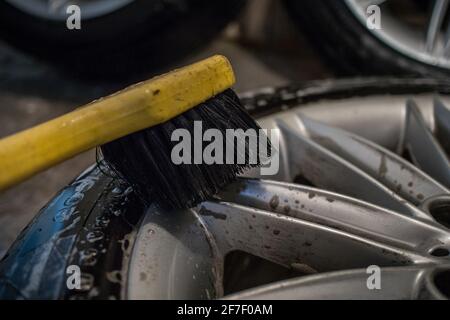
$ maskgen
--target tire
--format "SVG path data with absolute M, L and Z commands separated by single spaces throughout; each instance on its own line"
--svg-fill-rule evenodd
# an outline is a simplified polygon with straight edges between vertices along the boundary
M 36 216 L 32 222 L 23 230 L 15 242 L 0 262 L 0 299 L 126 299 L 131 253 L 146 210 L 131 189 L 112 177 L 97 165 L 89 169 L 52 199 Z M 356 79 L 350 80 L 316 82 L 294 87 L 267 90 L 247 94 L 242 99 L 248 110 L 254 115 L 261 116 L 275 113 L 290 107 L 325 99 L 344 99 L 348 97 L 378 95 L 383 93 L 396 94 L 411 94 L 436 92 L 449 95 L 450 82 L 432 80 Z M 80 266 L 82 276 L 81 290 L 69 290 L 66 285 L 68 275 L 65 270 L 72 265 Z M 200 243 L 207 244 L 203 238 Z
M 124 288 L 120 273 L 125 274 L 129 257 L 129 250 L 133 243 L 133 236 L 144 210 L 137 198 L 116 180 L 106 175 L 96 166 L 88 170 L 56 196 L 21 233 L 16 241 L 3 259 L 0 266 L 0 298 L 5 299 L 75 299 L 79 298 L 100 299 L 121 299 Z M 66 285 L 67 277 L 66 271 L 69 265 L 77 265 L 82 269 L 81 289 L 74 291 L 68 290 Z
M 0 1 L 0 36 L 11 44 L 44 60 L 65 69 L 70 73 L 100 77 L 132 75 L 143 73 L 153 73 L 205 44 L 221 31 L 232 18 L 236 16 L 245 0 L 222 0 L 216 1 L 194 0 L 181 0 L 169 2 L 158 0 L 156 1 L 134 1 L 110 13 L 81 20 L 81 30 L 71 30 L 67 29 L 65 20 L 55 20 L 27 13 L 4 1 Z
M 417 76 L 440 78 L 447 78 L 450 73 L 447 69 L 431 65 L 409 57 L 396 50 L 378 38 L 363 25 L 351 11 L 345 1 L 321 1 L 307 0 L 303 1 L 285 0 L 287 8 L 292 17 L 331 69 L 341 76 L 370 75 Z

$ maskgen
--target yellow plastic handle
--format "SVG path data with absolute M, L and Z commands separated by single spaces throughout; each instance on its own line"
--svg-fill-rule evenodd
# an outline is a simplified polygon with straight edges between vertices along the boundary
M 0 192 L 19 183 L 35 174 L 85 151 L 112 141 L 132 133 L 170 120 L 231 87 L 235 82 L 235 77 L 229 61 L 224 56 L 214 56 L 208 59 L 130 87 L 108 97 L 97 100 L 90 104 L 58 118 L 0 140 Z

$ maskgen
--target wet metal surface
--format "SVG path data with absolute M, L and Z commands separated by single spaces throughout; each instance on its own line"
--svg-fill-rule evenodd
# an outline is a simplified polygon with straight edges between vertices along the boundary
M 261 119 L 260 124 L 266 128 L 281 127 L 281 161 L 283 169 L 274 181 L 243 179 L 230 186 L 219 195 L 217 200 L 203 203 L 196 210 L 182 213 L 190 217 L 187 225 L 181 220 L 151 209 L 143 223 L 144 230 L 153 229 L 152 241 L 138 234 L 133 256 L 146 258 L 139 263 L 132 263 L 128 294 L 134 299 L 171 298 L 205 298 L 205 292 L 215 292 L 215 297 L 221 297 L 222 288 L 217 288 L 217 281 L 223 285 L 224 263 L 227 255 L 234 252 L 245 252 L 289 269 L 301 270 L 310 276 L 288 280 L 238 293 L 229 298 L 351 299 L 447 299 L 445 277 L 450 271 L 450 233 L 448 227 L 448 189 L 385 146 L 391 146 L 395 151 L 401 140 L 407 100 L 404 96 L 402 103 L 390 106 L 391 110 L 368 109 L 363 98 L 355 98 L 362 113 L 353 113 L 354 109 L 348 101 L 339 108 L 340 114 L 354 115 L 353 122 L 367 121 L 362 132 L 343 126 L 339 128 L 318 122 L 321 109 L 303 107 Z M 364 136 L 376 135 L 377 123 L 370 120 L 382 111 L 390 120 L 396 115 L 398 135 L 391 135 L 384 145 L 368 141 Z M 380 291 L 374 292 L 367 289 L 367 267 L 372 265 L 380 266 L 384 281 L 390 281 Z M 154 282 L 144 284 L 136 277 L 147 265 L 158 266 L 152 269 L 151 274 L 159 274 Z M 433 115 L 433 95 L 417 97 L 422 112 L 427 115 Z M 294 180 L 300 173 L 316 186 L 330 191 L 284 182 Z M 196 237 L 203 237 L 209 242 L 209 247 L 194 245 Z M 200 274 L 189 266 L 193 256 L 196 264 L 203 263 Z M 161 255 L 161 242 L 170 243 L 171 250 Z M 200 229 L 192 234 L 186 231 L 196 222 Z M 314 156 L 315 149 L 322 152 L 320 159 Z M 184 279 L 181 286 L 173 279 Z M 168 268 L 172 271 L 168 274 L 163 272 Z M 204 257 L 199 262 L 198 253 Z M 439 219 L 436 211 L 442 212 Z M 397 187 L 404 184 L 406 189 Z M 160 219 L 167 220 L 162 225 Z
M 342 271 L 327 274 L 326 278 L 320 275 L 286 281 L 235 294 L 225 298 L 231 300 L 242 300 L 249 299 L 253 300 L 280 299 L 289 299 L 308 300 L 325 299 L 338 300 L 343 299 L 360 300 L 404 300 L 427 299 L 449 299 L 441 291 L 435 283 L 440 274 L 448 271 L 449 265 L 446 270 L 438 267 L 423 267 L 419 266 L 415 267 L 387 268 L 382 270 L 381 275 L 384 280 L 384 286 L 383 290 L 367 290 L 366 284 L 367 278 L 367 270 Z

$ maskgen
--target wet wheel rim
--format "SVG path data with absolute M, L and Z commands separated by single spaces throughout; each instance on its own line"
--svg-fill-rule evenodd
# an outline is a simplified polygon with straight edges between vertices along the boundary
M 450 87 L 447 82 L 423 79 L 355 79 L 318 82 L 278 89 L 268 88 L 241 95 L 246 107 L 265 128 L 279 129 L 280 145 L 280 171 L 276 176 L 259 178 L 257 172 L 250 172 L 210 201 L 185 212 L 164 212 L 152 207 L 145 210 L 133 190 L 111 174 L 100 164 L 87 170 L 49 202 L 22 233 L 0 262 L 0 297 L 11 299 L 202 299 L 225 298 L 354 299 L 444 299 L 449 297 L 450 258 L 448 154 Z M 80 290 L 73 290 L 67 286 L 66 267 L 79 265 L 81 273 Z M 380 290 L 368 290 L 378 283 L 370 283 L 368 269 L 380 275 Z
M 54 0 L 5 0 L 15 7 L 27 13 L 37 17 L 51 20 L 64 21 L 68 18 L 67 7 L 74 4 L 79 6 L 83 19 L 88 19 L 100 17 L 106 15 L 124 7 L 136 0 L 90 0 L 78 1 Z
M 450 172 L 447 154 L 438 138 L 450 134 L 450 98 L 430 95 L 396 96 L 383 95 L 317 102 L 297 107 L 292 103 L 297 93 L 294 89 L 268 89 L 242 96 L 249 110 L 271 104 L 291 109 L 258 118 L 263 128 L 280 130 L 281 171 L 270 180 L 261 180 L 256 171 L 252 172 L 224 190 L 215 201 L 206 202 L 193 210 L 169 213 L 150 208 L 144 218 L 135 240 L 128 271 L 128 282 L 123 295 L 131 299 L 179 298 L 194 299 L 228 298 L 233 299 L 249 298 L 320 299 L 449 299 L 447 281 L 450 270 L 450 233 L 449 228 Z M 265 280 L 242 291 L 226 288 L 231 274 L 249 264 L 249 256 L 265 261 L 259 267 Z M 369 290 L 367 269 L 371 266 L 380 267 L 381 290 Z M 267 262 L 290 270 L 290 275 L 272 279 Z M 237 252 L 246 254 L 227 263 L 229 256 Z M 413 163 L 399 156 L 406 155 Z M 238 276 L 238 283 L 246 280 Z
M 375 5 L 379 6 L 381 15 L 381 28 L 367 29 L 377 38 L 391 48 L 415 60 L 431 66 L 435 66 L 450 70 L 450 29 L 448 23 L 449 1 L 445 0 L 430 1 L 431 5 L 428 9 L 421 1 L 407 0 L 403 1 L 381 0 L 345 0 L 344 2 L 357 19 L 363 26 L 367 26 L 367 17 L 374 14 L 374 11 L 367 11 L 370 6 Z M 412 12 L 412 15 L 404 15 L 405 11 Z

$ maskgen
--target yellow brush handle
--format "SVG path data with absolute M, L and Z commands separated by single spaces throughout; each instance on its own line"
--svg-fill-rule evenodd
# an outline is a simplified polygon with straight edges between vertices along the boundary
M 229 61 L 224 56 L 215 56 L 203 61 L 138 84 L 105 98 L 95 101 L 90 104 L 58 118 L 24 131 L 0 140 L 0 192 L 30 177 L 35 174 L 85 151 L 112 141 L 137 131 L 168 121 L 231 87 L 236 81 Z

